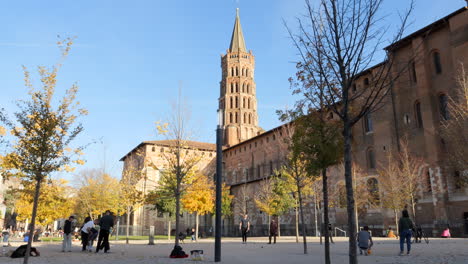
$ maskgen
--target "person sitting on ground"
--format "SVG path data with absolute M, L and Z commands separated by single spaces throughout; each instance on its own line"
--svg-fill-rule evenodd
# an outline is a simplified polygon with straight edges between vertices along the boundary
M 364 226 L 363 230 L 359 231 L 359 232 L 357 236 L 358 245 L 360 250 L 360 254 L 362 255 L 364 250 L 364 253 L 367 257 L 369 251 L 373 245 L 373 243 L 371 235 L 369 231 L 369 227 L 368 226 Z
M 444 238 L 450 238 L 451 236 L 450 231 L 448 226 L 442 233 L 441 237 Z
M 27 245 L 22 245 L 16 249 L 12 254 L 10 257 L 13 258 L 20 258 L 25 257 L 27 248 Z M 36 256 L 36 257 L 40 256 L 40 254 L 38 250 L 35 247 L 31 247 L 30 252 L 30 256 Z
M 391 227 L 390 226 L 387 232 L 387 237 L 390 238 L 396 238 L 396 236 L 393 231 Z

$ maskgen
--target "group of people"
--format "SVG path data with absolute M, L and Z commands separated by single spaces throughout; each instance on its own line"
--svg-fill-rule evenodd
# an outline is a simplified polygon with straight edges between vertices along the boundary
M 90 216 L 86 217 L 83 224 L 79 230 L 81 234 L 82 251 L 93 252 L 93 244 L 96 239 L 98 240 L 96 247 L 96 253 L 103 249 L 106 254 L 110 249 L 109 240 L 109 236 L 114 225 L 114 220 L 110 212 L 111 211 L 106 211 L 105 215 L 99 219 L 92 220 Z M 71 252 L 71 242 L 73 237 L 73 233 L 75 220 L 74 216 L 70 216 L 65 222 L 63 230 L 63 237 L 62 252 Z

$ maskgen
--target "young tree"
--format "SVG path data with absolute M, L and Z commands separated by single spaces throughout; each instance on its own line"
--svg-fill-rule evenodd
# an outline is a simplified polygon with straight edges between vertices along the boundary
M 239 189 L 238 193 L 235 195 L 233 200 L 234 206 L 235 211 L 239 213 L 240 217 L 241 217 L 246 214 L 251 210 L 251 207 L 252 197 L 249 196 L 250 194 L 247 189 L 247 184 L 244 183 Z
M 73 211 L 74 207 L 73 200 L 69 198 L 71 193 L 68 192 L 67 181 L 61 179 L 57 180 L 50 180 L 44 183 L 41 189 L 40 194 L 41 199 L 39 200 L 38 205 L 36 221 L 38 224 L 46 227 L 58 219 L 70 215 Z M 32 218 L 32 211 L 34 195 L 34 185 L 28 182 L 25 182 L 22 189 L 16 190 L 19 194 L 19 198 L 15 203 L 16 212 L 18 215 L 17 220 L 24 221 Z
M 82 124 L 77 123 L 77 118 L 86 114 L 86 110 L 80 108 L 76 97 L 79 87 L 75 84 L 65 91 L 64 97 L 57 103 L 54 99 L 58 71 L 61 67 L 61 63 L 50 68 L 39 66 L 38 71 L 42 86 L 41 88 L 34 88 L 29 71 L 24 67 L 25 84 L 29 91 L 30 100 L 17 100 L 18 111 L 14 115 L 14 120 L 10 119 L 4 110 L 0 110 L 0 122 L 11 131 L 12 143 L 11 151 L 5 157 L 15 170 L 24 174 L 24 179 L 35 183 L 34 198 L 30 227 L 29 225 L 30 238 L 32 236 L 36 222 L 36 218 L 41 186 L 45 179 L 53 173 L 62 169 L 71 170 L 70 164 L 74 161 L 78 164 L 83 164 L 84 161 L 72 158 L 82 151 L 80 147 L 74 150 L 67 148 L 70 144 L 83 130 Z M 68 38 L 63 41 L 59 41 L 58 45 L 62 50 L 62 60 L 67 56 L 73 43 L 72 39 Z M 31 238 L 28 242 L 24 263 L 28 263 L 28 261 L 32 240 Z
M 194 213 L 196 218 L 195 235 L 198 240 L 199 226 L 199 215 L 204 215 L 208 213 L 213 211 L 215 198 L 214 195 L 214 186 L 208 177 L 202 174 L 197 174 L 195 178 L 192 183 L 187 189 L 183 195 L 181 199 L 184 209 L 190 213 Z
M 89 215 L 92 219 L 96 218 L 107 210 L 118 213 L 125 210 L 122 206 L 120 199 L 120 188 L 119 181 L 101 170 L 93 169 L 95 170 L 85 170 L 76 176 L 76 182 L 78 182 L 76 195 L 78 199 L 77 199 L 75 211 L 81 215 Z
M 392 55 L 392 47 L 388 48 L 384 62 L 369 70 L 369 88 L 352 91 L 353 84 L 376 59 L 376 52 L 381 44 L 383 36 L 389 30 L 383 29 L 379 13 L 383 0 L 320 0 L 317 8 L 312 7 L 310 0 L 306 0 L 306 16 L 298 19 L 299 27 L 299 32 L 295 34 L 289 32 L 300 55 L 300 71 L 304 72 L 304 78 L 311 80 L 321 80 L 314 85 L 326 95 L 327 105 L 336 115 L 342 124 L 342 132 L 344 143 L 343 153 L 345 168 L 345 180 L 347 196 L 347 205 L 349 236 L 349 258 L 350 264 L 357 264 L 356 224 L 353 216 L 355 208 L 353 197 L 351 137 L 353 126 L 363 117 L 378 110 L 383 105 L 394 81 L 401 73 L 392 68 L 395 59 Z M 397 31 L 393 43 L 401 38 L 408 17 L 412 8 L 412 2 L 411 7 L 402 17 L 401 26 Z
M 299 221 L 298 214 L 299 212 L 302 225 L 302 231 L 304 250 L 304 254 L 307 254 L 307 246 L 304 213 L 303 207 L 304 205 L 304 201 L 312 192 L 313 179 L 308 175 L 306 162 L 301 154 L 296 154 L 291 152 L 287 160 L 286 165 L 282 166 L 278 173 L 280 175 L 277 180 L 284 183 L 281 183 L 286 186 L 288 194 L 289 192 L 293 201 L 293 207 L 295 208 L 296 216 L 296 239 L 297 243 Z
M 402 183 L 405 179 L 402 179 L 404 175 L 401 173 L 398 160 L 393 155 L 389 154 L 387 159 L 387 163 L 380 166 L 379 175 L 379 179 L 380 185 L 383 189 L 382 202 L 383 207 L 393 210 L 396 229 L 398 232 L 398 215 L 401 209 L 403 209 L 406 203 L 403 193 L 402 187 Z
M 125 213 L 127 218 L 126 233 L 126 243 L 129 244 L 129 233 L 130 219 L 130 215 L 134 212 L 139 208 L 144 205 L 145 201 L 145 193 L 138 188 L 138 184 L 140 180 L 144 177 L 139 169 L 132 167 L 127 167 L 124 171 L 123 176 L 119 183 L 119 201 L 120 205 Z
M 264 179 L 260 184 L 260 190 L 256 194 L 254 198 L 255 203 L 258 208 L 265 213 L 270 216 L 274 216 L 278 217 L 282 215 L 294 206 L 294 200 L 291 195 L 289 191 L 288 187 L 285 181 L 278 180 L 279 176 L 272 176 Z M 278 231 L 280 228 L 280 223 L 278 220 Z

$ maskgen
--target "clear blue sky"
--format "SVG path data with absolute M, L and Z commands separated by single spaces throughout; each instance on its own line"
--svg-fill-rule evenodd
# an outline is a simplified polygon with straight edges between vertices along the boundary
M 0 37 L 0 106 L 14 112 L 13 101 L 25 96 L 21 66 L 52 65 L 58 56 L 58 51 L 55 45 L 57 35 L 77 36 L 76 42 L 59 75 L 59 92 L 76 81 L 80 87 L 78 98 L 89 111 L 89 115 L 83 119 L 85 130 L 78 140 L 81 145 L 102 138 L 102 143 L 93 144 L 85 152 L 86 165 L 80 168 L 99 168 L 103 166 L 115 177 L 119 177 L 121 172 L 121 157 L 142 141 L 157 139 L 153 122 L 166 119 L 172 102 L 176 100 L 179 80 L 183 85 L 183 95 L 192 107 L 192 120 L 199 141 L 215 142 L 216 110 L 221 76 L 220 55 L 228 49 L 235 16 L 235 8 L 239 6 L 242 25 L 247 47 L 256 55 L 256 76 L 259 120 L 260 126 L 267 130 L 279 125 L 275 111 L 292 105 L 295 99 L 290 96 L 288 78 L 294 75 L 296 55 L 282 23 L 283 17 L 294 29 L 294 18 L 304 11 L 303 0 L 148 0 L 88 0 L 72 1 L 56 0 L 29 1 L 17 0 L 4 2 L 0 11 L 0 23 L 2 30 Z M 416 7 L 408 33 L 418 29 L 466 5 L 464 0 L 416 0 Z M 392 14 L 408 5 L 409 0 L 387 0 L 384 11 L 389 25 L 397 19 Z

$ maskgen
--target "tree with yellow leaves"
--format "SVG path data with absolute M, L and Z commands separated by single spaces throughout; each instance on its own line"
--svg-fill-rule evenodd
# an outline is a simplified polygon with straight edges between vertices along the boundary
M 85 170 L 76 176 L 76 182 L 78 182 L 78 188 L 76 194 L 76 206 L 75 211 L 80 215 L 89 215 L 93 220 L 108 210 L 118 214 L 125 210 L 120 201 L 121 198 L 120 193 L 120 185 L 117 179 L 102 171 L 102 170 L 95 169 L 93 170 Z
M 41 88 L 35 88 L 32 83 L 30 72 L 24 67 L 25 84 L 29 91 L 30 99 L 17 101 L 18 111 L 14 113 L 14 119 L 10 118 L 4 110 L 0 110 L 0 122 L 10 131 L 12 140 L 7 155 L 3 158 L 12 166 L 11 173 L 21 172 L 24 179 L 35 184 L 33 206 L 29 230 L 31 238 L 35 226 L 41 185 L 51 173 L 61 170 L 71 170 L 70 164 L 74 161 L 78 163 L 84 162 L 73 158 L 82 148 L 71 150 L 71 153 L 66 151 L 71 142 L 83 131 L 83 126 L 76 120 L 87 113 L 85 109 L 80 109 L 76 96 L 79 88 L 75 83 L 65 91 L 65 95 L 57 103 L 54 97 L 56 88 L 58 71 L 62 67 L 60 62 L 51 68 L 43 66 L 38 66 L 38 72 L 42 86 Z M 61 48 L 62 60 L 68 55 L 73 42 L 72 38 L 68 38 L 63 41 L 59 41 L 57 45 Z M 24 264 L 28 262 L 32 239 L 29 239 Z
M 54 221 L 60 218 L 63 218 L 73 213 L 74 205 L 74 200 L 70 198 L 71 194 L 69 186 L 67 186 L 67 181 L 62 179 L 57 180 L 49 180 L 43 184 L 40 193 L 41 198 L 38 203 L 37 216 L 36 220 L 38 224 L 43 226 L 47 229 L 49 225 L 53 224 Z M 34 185 L 26 182 L 23 186 L 23 189 L 17 190 L 19 193 L 19 198 L 15 203 L 15 208 L 18 215 L 17 220 L 24 221 L 31 219 L 32 215 L 32 211 L 34 194 Z
M 195 237 L 198 238 L 199 222 L 199 216 L 204 215 L 208 213 L 213 211 L 214 203 L 214 185 L 212 181 L 205 175 L 201 174 L 197 174 L 191 185 L 187 189 L 181 199 L 182 204 L 184 209 L 190 213 L 195 214 L 196 223 L 195 230 Z
M 127 218 L 126 233 L 126 243 L 129 244 L 129 239 L 130 215 L 134 212 L 139 208 L 144 205 L 145 201 L 145 193 L 139 190 L 137 186 L 138 183 L 143 177 L 141 170 L 133 167 L 127 167 L 124 171 L 121 181 L 119 183 L 119 193 L 120 191 L 119 203 L 125 213 Z

